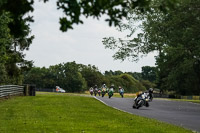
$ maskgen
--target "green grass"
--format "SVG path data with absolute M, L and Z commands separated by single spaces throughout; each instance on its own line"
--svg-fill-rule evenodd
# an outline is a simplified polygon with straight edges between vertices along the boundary
M 79 95 L 55 93 L 37 93 L 37 96 L 33 97 L 17 97 L 6 100 L 0 101 L 0 133 L 10 133 L 14 132 L 17 133 L 48 133 L 79 133 L 83 132 L 88 133 L 96 133 L 100 132 L 113 133 L 160 133 L 164 132 L 185 133 L 193 132 L 192 131 L 168 124 L 155 120 L 137 116 L 122 112 L 114 109 L 105 105 L 93 98 L 85 95 Z
M 187 102 L 200 103 L 200 100 L 196 100 L 184 99 L 169 99 L 168 97 L 168 100 L 181 101 Z

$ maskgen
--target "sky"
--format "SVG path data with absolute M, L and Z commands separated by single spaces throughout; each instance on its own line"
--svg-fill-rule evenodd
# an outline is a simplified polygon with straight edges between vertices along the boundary
M 105 49 L 102 43 L 102 38 L 112 36 L 117 37 L 125 37 L 126 34 L 120 32 L 116 30 L 116 27 L 109 27 L 107 23 L 102 19 L 99 20 L 91 18 L 87 19 L 83 18 L 84 24 L 74 25 L 74 29 L 66 32 L 61 32 L 59 29 L 59 17 L 65 16 L 61 10 L 57 10 L 55 0 L 50 1 L 44 4 L 43 2 L 39 2 L 39 0 L 36 0 L 34 4 L 34 12 L 29 15 L 34 15 L 34 23 L 31 24 L 32 33 L 35 37 L 28 51 L 25 52 L 27 60 L 33 60 L 35 66 L 40 67 L 47 67 L 61 63 L 65 63 L 74 61 L 79 64 L 89 65 L 87 64 L 95 65 L 101 72 L 105 72 L 107 70 L 117 71 L 118 70 L 125 72 L 141 72 L 141 66 L 155 66 L 155 54 L 151 53 L 147 57 L 141 58 L 139 62 L 131 62 L 127 60 L 123 61 L 113 59 L 114 51 L 109 49 Z

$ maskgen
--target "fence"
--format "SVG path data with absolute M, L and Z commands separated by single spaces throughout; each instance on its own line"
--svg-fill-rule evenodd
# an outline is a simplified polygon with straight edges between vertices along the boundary
M 0 98 L 9 96 L 18 95 L 23 95 L 24 93 L 24 86 L 12 85 L 3 85 L 1 86 L 0 87 Z

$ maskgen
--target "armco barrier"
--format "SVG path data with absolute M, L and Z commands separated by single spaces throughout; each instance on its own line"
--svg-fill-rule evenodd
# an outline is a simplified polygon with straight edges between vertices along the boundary
M 24 86 L 14 85 L 3 85 L 1 86 L 0 87 L 0 98 L 9 96 L 18 95 L 23 95 L 24 93 Z

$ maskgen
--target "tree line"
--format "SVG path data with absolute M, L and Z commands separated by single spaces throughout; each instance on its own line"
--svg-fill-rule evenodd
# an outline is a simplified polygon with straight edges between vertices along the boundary
M 26 72 L 24 72 L 24 84 L 35 84 L 37 88 L 55 88 L 55 86 L 59 86 L 66 90 L 68 92 L 82 92 L 96 85 L 100 88 L 103 84 L 105 84 L 109 87 L 112 83 L 115 85 L 116 89 L 120 86 L 122 86 L 126 91 L 127 92 L 133 92 L 144 91 L 150 87 L 155 87 L 154 80 L 155 77 L 151 77 L 154 72 L 150 71 L 149 72 L 145 71 L 136 74 L 132 72 L 112 71 L 113 70 L 107 71 L 104 72 L 106 73 L 101 73 L 96 66 L 88 65 L 78 64 L 75 62 L 66 62 L 68 63 L 57 64 L 59 65 L 50 66 L 49 68 L 43 67 L 42 68 L 38 67 L 33 67 L 30 71 Z M 146 66 L 142 69 L 148 68 L 152 68 L 151 70 L 155 69 L 152 67 Z M 149 80 L 153 81 L 154 82 L 150 82 Z
M 122 73 L 119 75 L 114 75 L 121 72 L 109 72 L 102 74 L 107 84 L 119 80 L 128 79 L 131 77 L 135 77 L 131 81 L 135 79 L 144 85 L 144 84 L 148 85 L 148 81 L 154 82 L 157 88 L 161 89 L 163 91 L 172 91 L 178 94 L 185 95 L 200 95 L 200 89 L 200 32 L 200 16 L 199 12 L 200 4 L 200 0 L 155 0 L 151 1 L 147 0 L 134 1 L 126 0 L 79 0 L 69 1 L 57 0 L 57 8 L 63 11 L 65 15 L 60 19 L 60 30 L 64 32 L 73 29 L 73 24 L 82 24 L 83 22 L 80 16 L 99 18 L 103 15 L 109 15 L 106 20 L 111 27 L 111 25 L 118 26 L 119 31 L 129 30 L 130 32 L 125 39 L 110 37 L 104 38 L 103 43 L 106 48 L 117 49 L 114 59 L 124 60 L 127 58 L 137 61 L 142 57 L 152 52 L 158 52 L 158 56 L 156 58 L 156 79 L 146 80 L 144 79 L 145 74 L 135 73 Z M 0 3 L 0 84 L 22 84 L 27 82 L 26 77 L 29 72 L 40 70 L 42 74 L 37 74 L 43 76 L 46 74 L 55 79 L 62 77 L 67 78 L 68 75 L 62 70 L 68 70 L 70 71 L 78 69 L 78 71 L 74 73 L 74 77 L 71 77 L 71 81 L 82 87 L 91 85 L 91 80 L 88 76 L 87 69 L 83 69 L 85 73 L 78 67 L 72 68 L 67 65 L 62 64 L 54 66 L 51 68 L 32 68 L 34 62 L 25 60 L 25 56 L 24 51 L 29 49 L 30 46 L 34 37 L 31 33 L 30 23 L 34 21 L 33 17 L 28 14 L 34 10 L 33 6 L 34 0 L 1 0 Z M 70 84 L 70 78 L 66 83 L 59 79 L 59 84 L 67 84 L 69 89 L 72 88 Z M 137 38 L 133 36 L 139 27 L 142 32 L 137 34 Z M 49 79 L 45 82 L 50 86 L 54 82 Z M 49 73 L 50 70 L 57 72 L 58 76 L 53 75 Z M 123 18 L 127 20 L 127 23 L 122 23 Z M 44 2 L 48 2 L 48 0 L 43 0 Z M 109 76 L 109 80 L 105 78 Z M 91 67 L 93 71 L 92 65 L 88 69 Z
M 103 42 L 106 48 L 114 49 L 116 52 L 113 57 L 120 60 L 124 60 L 128 58 L 134 61 L 138 61 L 142 55 L 144 56 L 152 52 L 156 52 L 159 54 L 156 56 L 157 76 L 157 87 L 163 91 L 172 91 L 177 94 L 186 95 L 200 95 L 200 29 L 199 31 L 200 24 L 200 16 L 199 12 L 200 6 L 200 0 L 177 0 L 177 4 L 174 4 L 174 8 L 170 9 L 165 12 L 162 11 L 157 8 L 161 2 L 160 0 L 154 0 L 150 6 L 150 10 L 145 12 L 135 9 L 130 9 L 129 12 L 130 13 L 127 18 L 127 23 L 121 23 L 120 27 L 120 31 L 128 30 L 130 34 L 128 34 L 126 38 L 120 38 L 108 37 L 104 38 Z M 139 28 L 142 32 L 135 33 Z

